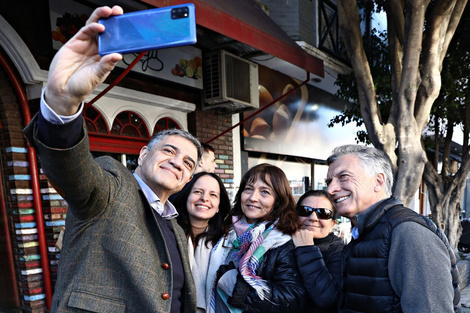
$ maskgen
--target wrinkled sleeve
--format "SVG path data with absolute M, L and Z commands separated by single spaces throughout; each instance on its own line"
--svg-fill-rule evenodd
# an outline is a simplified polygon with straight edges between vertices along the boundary
M 267 281 L 267 285 L 269 289 L 269 299 L 262 300 L 257 294 L 255 290 L 244 281 L 241 275 L 238 275 L 232 298 L 228 300 L 230 304 L 243 309 L 243 312 L 261 312 L 265 313 L 296 312 L 302 312 L 305 301 L 305 292 L 297 267 L 294 252 L 295 248 L 291 240 L 279 248 L 275 256 L 276 258 L 271 275 L 272 279 Z
M 327 256 L 325 252 L 325 259 L 320 249 L 316 246 L 305 246 L 297 247 L 295 252 L 297 263 L 306 291 L 314 303 L 318 306 L 324 308 L 332 308 L 337 306 L 339 296 L 341 273 L 341 255 L 342 245 L 337 245 L 331 246 Z
M 117 183 L 116 174 L 105 172 L 93 158 L 89 149 L 88 136 L 82 119 L 77 119 L 73 122 L 61 125 L 55 125 L 46 121 L 39 112 L 25 128 L 23 132 L 29 143 L 37 152 L 41 162 L 41 166 L 45 174 L 51 183 L 68 203 L 70 212 L 78 219 L 90 219 L 102 212 L 109 201 L 110 186 Z M 67 138 L 60 143 L 63 135 Z
M 432 231 L 417 223 L 411 222 L 404 222 L 396 227 L 393 232 L 389 258 L 389 274 L 391 283 L 394 290 L 400 298 L 401 304 L 401 308 L 404 313 L 418 313 L 422 312 L 437 313 L 449 313 L 454 312 L 453 307 L 453 300 L 454 292 L 452 283 L 451 266 L 450 258 L 446 247 L 442 241 Z

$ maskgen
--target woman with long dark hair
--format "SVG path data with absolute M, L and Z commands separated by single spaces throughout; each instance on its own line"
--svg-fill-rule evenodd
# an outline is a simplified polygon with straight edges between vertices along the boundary
M 207 308 L 208 312 L 294 312 L 303 310 L 304 296 L 304 291 L 301 279 L 297 269 L 294 253 L 294 246 L 290 236 L 298 229 L 295 208 L 295 201 L 288 181 L 283 171 L 278 167 L 267 164 L 260 164 L 250 169 L 242 178 L 239 189 L 236 195 L 234 207 L 231 211 L 226 221 L 231 224 L 229 229 L 212 250 L 210 260 L 206 291 L 210 304 Z
M 179 192 L 173 200 L 173 203 L 179 214 L 177 218 L 178 222 L 185 232 L 188 239 L 188 249 L 191 268 L 197 291 L 197 300 L 198 312 L 205 312 L 207 304 L 205 294 L 206 278 L 208 267 L 210 251 L 224 233 L 224 229 L 223 221 L 230 209 L 230 201 L 223 183 L 215 173 L 201 172 L 194 175 L 193 179 Z

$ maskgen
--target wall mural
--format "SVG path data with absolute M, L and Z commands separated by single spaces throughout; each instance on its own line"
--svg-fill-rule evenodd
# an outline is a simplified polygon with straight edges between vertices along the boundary
M 184 46 L 180 47 L 149 51 L 140 59 L 138 64 L 133 67 L 132 72 L 136 72 L 174 82 L 199 89 L 203 89 L 202 55 L 202 51 L 194 46 Z M 94 8 L 69 0 L 49 0 L 51 31 L 52 44 L 54 49 L 58 50 L 84 25 Z M 116 67 L 127 68 L 140 53 L 131 53 L 123 55 L 123 60 L 118 63 Z
M 325 160 L 329 155 L 334 147 L 343 144 L 355 144 L 355 134 L 360 129 L 353 125 L 336 125 L 332 128 L 328 128 L 327 124 L 336 115 L 340 114 L 342 108 L 338 108 L 337 103 L 329 103 L 328 98 L 322 97 L 317 94 L 316 88 L 307 84 L 303 86 L 244 123 L 243 127 L 244 145 L 245 150 L 303 157 L 321 160 Z M 267 105 L 277 98 L 298 86 L 301 82 L 260 65 L 259 70 L 259 97 L 260 107 Z M 247 116 L 254 111 L 246 111 L 243 116 Z

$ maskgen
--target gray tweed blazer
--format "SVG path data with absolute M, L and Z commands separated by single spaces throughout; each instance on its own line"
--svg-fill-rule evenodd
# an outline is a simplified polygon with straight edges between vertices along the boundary
M 69 205 L 66 220 L 66 228 L 52 304 L 51 312 L 170 312 L 172 288 L 172 266 L 166 243 L 150 206 L 133 175 L 120 163 L 109 157 L 104 157 L 94 160 L 89 152 L 88 137 L 84 126 L 84 137 L 77 145 L 69 149 L 51 149 L 39 141 L 36 136 L 35 118 L 23 131 L 31 146 L 37 150 L 45 174 L 62 195 Z M 181 299 L 181 312 L 196 312 L 196 292 L 190 269 L 187 248 L 187 241 L 183 231 L 175 220 L 171 220 L 180 254 L 182 258 L 185 277 L 185 284 Z M 171 297 L 165 300 L 161 295 L 167 292 Z M 171 266 L 161 266 L 166 263 Z

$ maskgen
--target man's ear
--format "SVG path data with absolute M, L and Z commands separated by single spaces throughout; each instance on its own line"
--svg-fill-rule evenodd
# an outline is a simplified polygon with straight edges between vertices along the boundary
M 138 165 L 141 165 L 141 162 L 144 157 L 145 157 L 148 152 L 148 148 L 149 147 L 145 146 L 141 148 L 138 159 Z
M 374 191 L 378 191 L 384 189 L 385 187 L 385 177 L 384 173 L 380 173 L 376 174 L 376 186 L 374 187 Z

